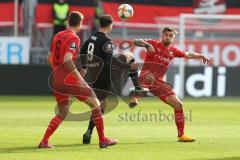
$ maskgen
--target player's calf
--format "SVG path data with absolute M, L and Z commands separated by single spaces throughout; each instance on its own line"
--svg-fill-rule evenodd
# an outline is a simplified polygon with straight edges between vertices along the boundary
M 43 137 L 43 138 L 40 143 L 38 147 L 39 148 L 56 148 L 48 143 L 50 142 L 48 142 L 51 136 L 57 129 L 62 122 L 66 117 L 68 113 L 69 109 L 69 106 L 67 105 L 63 105 L 59 103 L 58 105 L 59 113 L 54 117 L 53 117 L 48 126 Z
M 99 147 L 101 148 L 105 148 L 111 145 L 115 145 L 117 142 L 116 140 L 112 140 L 105 137 L 104 130 L 104 125 L 100 103 L 97 98 L 89 98 L 85 101 L 88 103 L 90 103 L 90 106 L 94 106 L 94 108 L 92 108 L 92 120 L 96 127 L 99 138 Z M 99 106 L 96 106 L 97 105 Z
M 174 94 L 171 95 L 166 98 L 166 103 L 173 107 L 174 108 L 174 112 L 175 122 L 178 132 L 178 141 L 181 142 L 192 142 L 196 140 L 196 139 L 190 136 L 185 135 L 184 132 L 185 122 L 183 109 L 182 105 L 183 107 L 182 101 Z

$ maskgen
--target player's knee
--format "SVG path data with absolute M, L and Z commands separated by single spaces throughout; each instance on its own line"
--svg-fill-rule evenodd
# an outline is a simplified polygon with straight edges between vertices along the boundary
M 182 103 L 181 101 L 178 101 L 173 104 L 173 105 L 175 109 L 182 109 L 183 104 Z
M 96 107 L 100 107 L 100 101 L 96 98 L 94 98 L 93 101 L 93 106 Z
M 59 105 L 58 112 L 58 116 L 61 117 L 62 121 L 63 120 L 67 117 L 69 110 L 69 105 L 65 104 L 66 105 Z
M 130 63 L 133 58 L 134 58 L 133 53 L 128 51 L 129 52 L 124 52 L 124 56 L 126 57 L 126 62 L 129 63 Z
M 65 119 L 67 115 L 60 113 L 58 115 L 63 121 Z
M 67 116 L 68 114 L 68 111 L 61 111 L 63 112 L 59 112 L 58 115 L 63 121 Z
M 88 101 L 90 101 L 88 103 L 90 104 L 91 108 L 101 107 L 100 106 L 100 101 L 95 97 L 90 97 Z

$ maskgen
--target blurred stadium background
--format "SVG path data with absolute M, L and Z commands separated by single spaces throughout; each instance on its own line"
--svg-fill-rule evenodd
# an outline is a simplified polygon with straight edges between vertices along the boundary
M 79 34 L 83 43 L 96 27 L 98 18 L 102 13 L 111 14 L 115 20 L 114 30 L 111 36 L 116 45 L 115 53 L 119 52 L 119 48 L 120 42 L 136 38 L 159 39 L 162 27 L 171 25 L 178 29 L 179 33 L 176 40 L 177 45 L 182 49 L 199 52 L 212 56 L 214 61 L 211 67 L 204 68 L 200 62 L 192 61 L 175 61 L 172 66 L 167 76 L 167 80 L 172 83 L 175 89 L 180 96 L 202 97 L 211 97 L 240 96 L 240 87 L 239 83 L 240 75 L 239 69 L 240 61 L 240 0 L 170 0 L 138 0 L 134 1 L 106 0 L 102 1 L 96 0 L 85 0 L 81 1 L 71 0 L 67 0 L 71 10 L 80 10 L 85 16 L 83 29 Z M 1 65 L 0 70 L 1 75 L 0 84 L 0 94 L 18 94 L 41 95 L 50 94 L 47 83 L 47 78 L 50 70 L 47 64 L 47 54 L 53 33 L 53 4 L 56 0 L 0 0 L 0 61 Z M 134 17 L 125 22 L 117 17 L 117 9 L 120 3 L 130 3 L 134 8 Z M 138 62 L 143 62 L 145 50 L 141 48 L 130 47 Z M 128 89 L 130 84 L 126 85 L 122 95 L 128 95 L 130 91 Z
M 175 43 L 182 49 L 199 52 L 213 57 L 213 65 L 207 67 L 196 61 L 187 61 L 177 60 L 173 62 L 166 77 L 167 81 L 171 83 L 176 91 L 184 99 L 184 109 L 186 114 L 191 114 L 192 121 L 187 120 L 186 132 L 196 137 L 199 141 L 189 144 L 180 144 L 176 142 L 176 130 L 173 121 L 164 120 L 156 121 L 131 121 L 127 119 L 121 119 L 123 115 L 135 116 L 139 113 L 143 115 L 161 113 L 172 116 L 172 110 L 167 105 L 154 98 L 141 99 L 139 107 L 132 110 L 123 101 L 119 101 L 119 107 L 105 117 L 106 133 L 111 136 L 119 139 L 119 145 L 100 152 L 97 146 L 97 134 L 93 135 L 92 145 L 81 145 L 81 139 L 87 125 L 87 121 L 79 123 L 65 121 L 50 141 L 57 147 L 55 151 L 35 150 L 54 111 L 53 109 L 56 104 L 48 86 L 48 77 L 51 71 L 47 63 L 47 54 L 53 33 L 53 5 L 56 0 L 0 0 L 0 114 L 0 160 L 6 160 L 22 159 L 26 160 L 39 159 L 83 159 L 148 159 L 195 160 L 239 160 L 240 130 L 239 126 L 240 100 L 240 87 L 239 83 L 240 77 L 240 0 L 102 0 L 66 0 L 72 10 L 79 10 L 85 15 L 83 30 L 79 33 L 82 43 L 96 29 L 99 15 L 103 13 L 110 14 L 116 19 L 111 37 L 116 45 L 115 53 L 120 52 L 122 46 L 133 52 L 138 63 L 144 61 L 145 49 L 131 46 L 129 40 L 136 38 L 158 39 L 161 35 L 161 29 L 166 26 L 174 26 L 179 32 Z M 134 17 L 125 22 L 117 17 L 117 8 L 122 3 L 130 3 L 135 10 Z M 78 113 L 88 109 L 77 101 L 73 106 L 71 111 Z M 122 91 L 123 96 L 129 96 L 131 85 L 129 81 Z

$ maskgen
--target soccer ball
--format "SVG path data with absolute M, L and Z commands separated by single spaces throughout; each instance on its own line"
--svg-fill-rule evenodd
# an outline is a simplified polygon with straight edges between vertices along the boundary
M 127 4 L 121 4 L 118 8 L 118 16 L 123 19 L 129 19 L 127 18 L 133 17 L 134 11 L 131 5 Z

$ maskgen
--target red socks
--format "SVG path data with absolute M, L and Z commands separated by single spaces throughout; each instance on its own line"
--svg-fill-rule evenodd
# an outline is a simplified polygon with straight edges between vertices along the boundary
M 58 115 L 54 117 L 53 117 L 49 124 L 47 129 L 46 130 L 45 134 L 41 142 L 41 143 L 46 144 L 47 144 L 50 137 L 55 131 L 62 122 L 63 121 Z
M 97 129 L 98 134 L 99 138 L 100 143 L 105 141 L 104 131 L 104 127 L 102 113 L 100 109 L 98 108 L 96 108 L 92 110 L 92 119 Z M 47 144 L 50 137 L 55 131 L 62 122 L 63 121 L 58 115 L 56 116 L 51 120 L 42 140 L 41 143 L 46 144 Z
M 183 111 L 182 109 L 178 110 L 175 109 L 174 112 L 175 118 L 175 122 L 177 127 L 178 133 L 178 137 L 182 136 L 183 134 L 184 136 L 184 120 L 185 122 Z
M 104 142 L 105 140 L 104 131 L 104 127 L 102 113 L 100 109 L 101 108 L 96 108 L 92 110 L 92 119 L 96 127 L 98 133 L 99 139 L 100 142 Z

